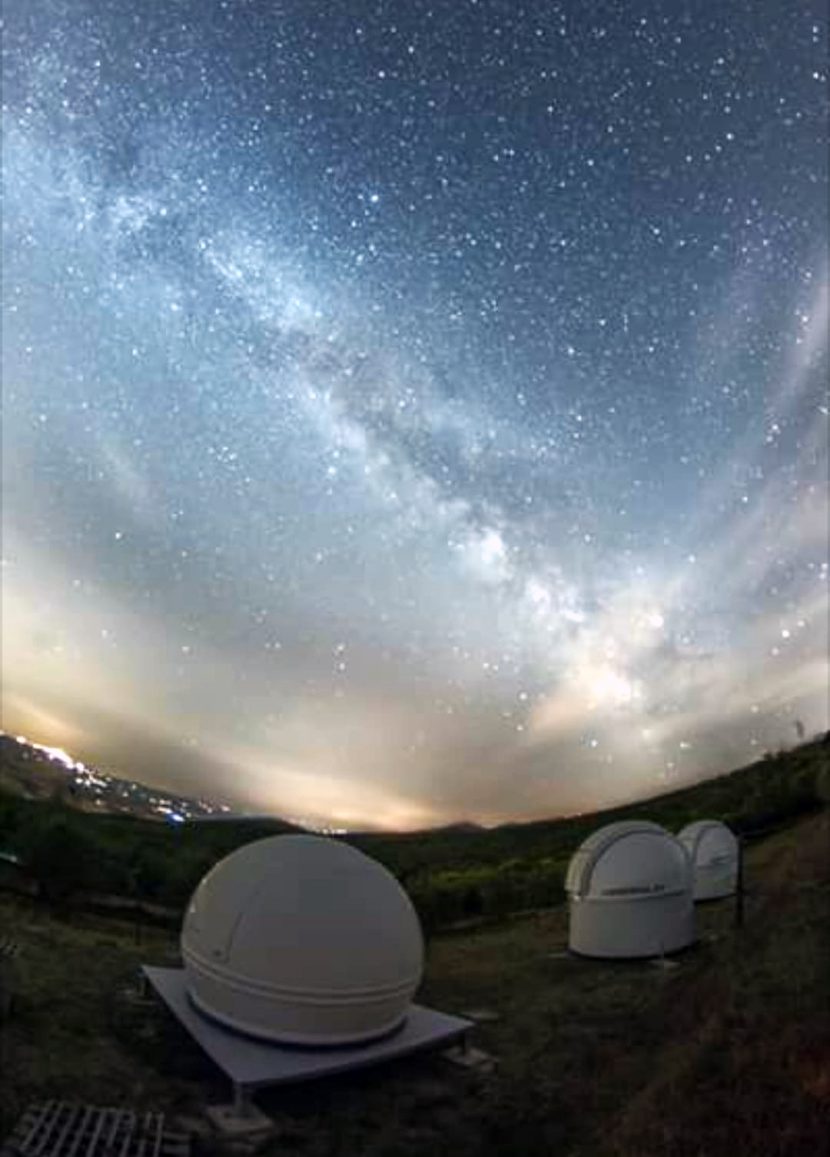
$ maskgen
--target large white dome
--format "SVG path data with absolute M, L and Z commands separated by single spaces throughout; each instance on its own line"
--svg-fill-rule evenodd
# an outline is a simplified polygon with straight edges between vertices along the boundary
M 566 879 L 570 905 L 570 947 L 581 954 L 602 957 L 645 957 L 675 951 L 690 944 L 694 938 L 694 928 L 691 866 L 688 854 L 681 842 L 660 826 L 648 821 L 622 821 L 601 829 L 584 841 L 571 860 Z
M 191 898 L 183 925 L 181 944 L 190 998 L 203 1012 L 240 1031 L 288 1043 L 311 1045 L 335 1045 L 364 1041 L 390 1032 L 403 1022 L 422 975 L 423 943 L 417 916 L 407 895 L 387 869 L 342 841 L 307 835 L 282 835 L 246 844 L 221 861 L 204 877 Z
M 694 876 L 694 900 L 714 899 L 734 895 L 737 885 L 739 849 L 737 839 L 729 828 L 719 821 L 703 820 L 691 823 L 682 829 L 678 837 L 686 848 L 692 861 Z

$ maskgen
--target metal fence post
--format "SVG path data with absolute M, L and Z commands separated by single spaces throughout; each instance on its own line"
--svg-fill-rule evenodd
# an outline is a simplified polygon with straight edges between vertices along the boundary
M 735 901 L 734 914 L 734 926 L 737 928 L 742 928 L 744 923 L 744 839 L 742 833 L 738 835 L 738 856 Z

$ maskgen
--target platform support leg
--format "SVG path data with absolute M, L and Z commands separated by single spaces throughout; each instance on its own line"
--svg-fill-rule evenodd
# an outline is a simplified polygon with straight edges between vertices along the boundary
M 251 1110 L 252 1106 L 249 1089 L 244 1085 L 234 1082 L 233 1085 L 233 1112 L 235 1116 L 242 1118 L 251 1115 Z

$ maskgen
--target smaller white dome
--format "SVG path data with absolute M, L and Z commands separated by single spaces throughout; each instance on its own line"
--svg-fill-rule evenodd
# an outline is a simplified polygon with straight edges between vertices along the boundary
M 702 900 L 726 897 L 734 894 L 737 886 L 739 847 L 737 839 L 727 825 L 715 820 L 701 820 L 689 824 L 680 831 L 678 838 L 686 848 L 692 861 L 694 877 L 694 900 Z
M 651 956 L 676 951 L 694 941 L 691 864 L 685 848 L 672 834 L 653 822 L 623 821 L 606 826 L 586 839 L 572 858 L 565 881 L 570 903 L 570 947 L 575 951 L 589 956 L 626 958 Z
M 181 946 L 190 998 L 202 1011 L 233 1028 L 254 1035 L 293 1044 L 316 1045 L 354 1044 L 386 1034 L 402 1024 L 422 975 L 423 943 L 417 916 L 407 894 L 383 866 L 342 841 L 307 835 L 283 835 L 256 841 L 239 848 L 217 864 L 202 880 L 189 903 L 182 930 Z

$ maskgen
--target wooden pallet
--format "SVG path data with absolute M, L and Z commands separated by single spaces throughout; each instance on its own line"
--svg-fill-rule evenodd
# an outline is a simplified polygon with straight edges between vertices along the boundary
M 163 1114 L 150 1112 L 140 1114 L 128 1109 L 98 1107 L 53 1100 L 28 1107 L 11 1135 L 0 1149 L 0 1157 L 189 1157 L 191 1138 L 186 1134 L 165 1129 Z

